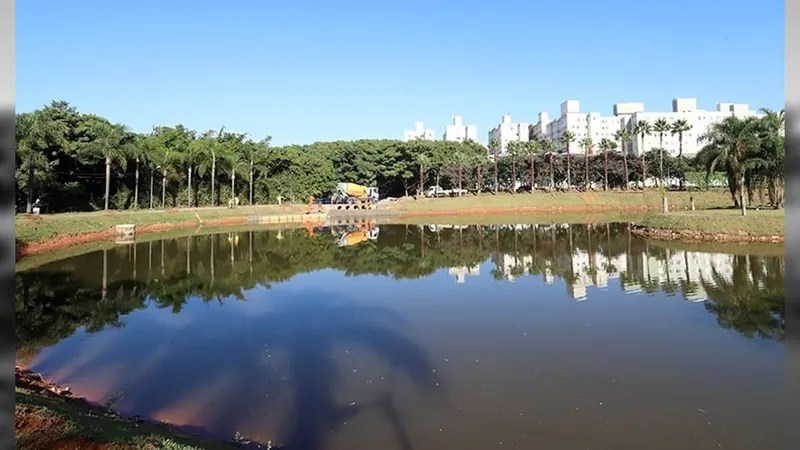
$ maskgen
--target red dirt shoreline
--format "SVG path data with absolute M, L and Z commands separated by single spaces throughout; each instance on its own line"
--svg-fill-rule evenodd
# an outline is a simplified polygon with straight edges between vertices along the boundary
M 16 249 L 16 260 L 42 253 L 67 248 L 76 245 L 110 238 L 113 234 L 113 227 L 102 231 L 74 234 L 66 234 L 28 244 L 18 245 Z M 136 233 L 151 233 L 207 225 L 211 226 L 238 225 L 246 223 L 247 216 L 236 216 L 205 220 L 193 220 L 177 222 L 169 222 L 136 226 Z

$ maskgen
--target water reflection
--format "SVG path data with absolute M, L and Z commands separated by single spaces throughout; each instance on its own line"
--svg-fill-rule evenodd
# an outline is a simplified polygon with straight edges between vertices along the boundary
M 751 367 L 739 373 L 738 382 L 774 380 L 775 350 L 765 353 L 713 332 L 694 310 L 711 312 L 720 326 L 737 331 L 734 335 L 778 344 L 784 340 L 784 258 L 689 251 L 654 245 L 631 235 L 624 224 L 569 225 L 505 226 L 384 226 L 377 230 L 320 229 L 197 235 L 135 244 L 74 257 L 16 275 L 16 330 L 18 357 L 98 403 L 116 397 L 119 410 L 173 422 L 199 432 L 228 437 L 237 432 L 259 441 L 276 440 L 290 448 L 399 448 L 497 445 L 496 434 L 514 433 L 521 446 L 544 428 L 553 431 L 576 419 L 552 419 L 550 415 L 572 401 L 558 396 L 583 391 L 583 400 L 605 390 L 577 374 L 582 371 L 595 377 L 625 369 L 610 379 L 635 379 L 648 394 L 663 372 L 672 375 L 660 385 L 667 396 L 661 406 L 679 415 L 685 404 L 671 403 L 693 391 L 692 398 L 725 404 L 725 389 L 745 389 L 729 380 L 712 389 L 687 386 L 689 374 L 715 358 L 707 373 L 749 360 Z M 627 416 L 635 400 L 618 400 L 627 406 L 590 416 L 627 427 L 649 415 Z M 589 420 L 576 433 L 600 443 L 623 428 L 600 430 Z M 620 304 L 618 299 L 681 295 L 691 302 Z M 677 330 L 689 337 L 729 347 L 683 343 L 665 337 Z M 626 342 L 641 342 L 648 354 L 620 353 Z M 543 434 L 535 442 L 557 445 L 573 438 Z M 687 429 L 687 434 L 718 441 L 718 431 Z M 563 298 L 592 299 L 584 313 Z M 669 444 L 703 448 L 679 433 Z M 548 348 L 530 342 L 551 342 L 556 329 L 569 331 Z M 663 349 L 651 370 L 644 367 L 656 348 Z M 593 349 L 576 347 L 582 339 L 604 344 Z M 723 418 L 736 427 L 751 419 L 732 416 Z M 519 415 L 495 425 L 488 424 L 513 410 Z M 774 398 L 771 390 L 752 404 L 760 406 Z M 573 373 L 574 386 L 559 371 Z M 632 432 L 628 444 L 640 443 Z

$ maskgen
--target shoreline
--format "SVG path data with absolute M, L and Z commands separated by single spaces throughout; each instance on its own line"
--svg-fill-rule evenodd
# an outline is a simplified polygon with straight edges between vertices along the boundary
M 650 218 L 644 221 L 632 220 L 639 236 L 662 240 L 683 240 L 691 242 L 751 242 L 784 243 L 784 229 L 758 229 L 759 219 L 748 218 L 738 219 L 725 212 L 721 204 L 728 199 L 718 192 L 681 192 L 671 196 L 668 215 L 659 214 L 661 193 L 653 192 L 603 192 L 551 194 L 531 197 L 503 195 L 414 200 L 404 199 L 385 207 L 386 213 L 374 219 L 406 219 L 449 216 L 454 217 L 533 215 L 563 215 L 610 213 L 650 214 Z M 60 216 L 17 216 L 17 226 L 25 228 L 30 221 L 35 228 L 41 224 L 54 236 L 26 242 L 16 241 L 15 252 L 17 261 L 27 257 L 114 237 L 114 224 L 131 223 L 136 225 L 136 235 L 207 226 L 230 226 L 263 223 L 293 223 L 299 226 L 304 224 L 302 206 L 265 205 L 249 210 L 233 211 L 216 209 L 202 210 L 198 209 L 172 210 L 149 217 L 146 212 L 134 212 L 126 221 L 125 212 L 95 213 L 78 213 L 70 217 Z M 89 231 L 74 233 L 59 233 L 65 229 L 75 229 L 79 223 L 89 223 Z M 705 215 L 723 217 L 712 227 L 696 225 L 707 221 Z M 701 206 L 697 211 L 689 212 L 689 201 L 693 197 Z M 686 223 L 669 223 L 672 218 Z M 375 215 L 365 211 L 364 217 Z M 252 220 L 261 216 L 262 222 Z M 205 219 L 200 214 L 213 216 Z M 327 221 L 336 219 L 328 215 Z M 314 222 L 320 219 L 309 217 Z
M 781 244 L 785 242 L 785 236 L 781 235 L 761 235 L 744 232 L 732 233 L 723 232 L 715 233 L 701 232 L 690 230 L 677 230 L 651 227 L 640 225 L 631 225 L 631 232 L 641 237 L 658 240 L 671 241 L 718 243 L 762 243 Z
M 274 448 L 245 440 L 235 441 L 222 441 L 193 434 L 169 423 L 143 419 L 137 416 L 126 417 L 107 407 L 95 404 L 72 393 L 69 388 L 60 386 L 47 380 L 43 376 L 15 363 L 15 438 L 23 437 L 34 440 L 45 448 L 80 448 L 85 445 L 89 448 L 106 449 L 160 448 L 167 442 L 181 449 L 257 449 Z M 125 428 L 118 438 L 126 442 L 114 442 L 103 438 L 98 430 L 110 425 L 116 429 Z M 80 426 L 89 422 L 88 428 Z

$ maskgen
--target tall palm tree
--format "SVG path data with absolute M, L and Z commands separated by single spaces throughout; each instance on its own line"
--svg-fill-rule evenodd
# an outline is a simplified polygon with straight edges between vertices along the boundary
M 427 143 L 421 139 L 416 139 L 414 142 L 414 156 L 419 168 L 419 194 L 421 197 L 425 197 L 424 184 L 425 167 L 430 163 L 430 161 Z
M 584 148 L 585 177 L 585 188 L 588 192 L 591 186 L 589 171 L 589 155 L 592 149 L 593 143 L 591 137 L 587 136 L 581 140 L 581 144 Z
M 554 161 L 553 159 L 557 150 L 557 144 L 551 140 L 548 139 L 541 142 L 541 147 L 543 152 L 548 155 L 550 176 L 550 190 L 551 192 L 555 190 L 554 167 Z
M 625 182 L 625 190 L 627 190 L 629 186 L 629 177 L 627 157 L 628 151 L 626 144 L 630 143 L 632 140 L 632 133 L 627 128 L 623 128 L 615 132 L 615 137 L 619 142 L 620 149 L 623 157 L 624 174 Z
M 225 136 L 224 130 L 225 128 L 223 125 L 218 132 L 214 136 L 214 132 L 209 130 L 204 136 L 204 140 L 206 140 L 211 156 L 211 198 L 212 206 L 216 206 L 217 200 L 215 189 L 216 181 L 216 163 L 222 147 L 223 140 Z
M 512 180 L 510 191 L 512 195 L 516 193 L 517 181 L 516 166 L 517 158 L 522 151 L 521 146 L 522 148 L 523 143 L 519 141 L 512 141 L 508 143 L 508 147 L 507 149 L 508 155 L 511 160 L 512 172 Z
M 466 164 L 468 159 L 467 155 L 464 151 L 458 150 L 451 154 L 452 163 L 456 166 L 457 172 L 457 185 L 459 192 L 459 196 L 461 195 L 463 175 L 463 168 Z
M 205 141 L 201 140 L 195 139 L 193 131 L 191 134 L 191 140 L 186 147 L 181 155 L 182 160 L 186 166 L 187 174 L 187 206 L 192 207 L 192 174 L 198 171 L 198 167 L 204 168 L 203 162 L 208 156 L 208 149 L 205 145 Z
M 745 187 L 745 174 L 747 169 L 754 164 L 749 159 L 759 146 L 759 120 L 751 117 L 742 119 L 736 116 L 729 116 L 722 121 L 711 125 L 706 133 L 699 137 L 699 141 L 707 143 L 697 155 L 697 160 L 706 167 L 707 176 L 720 166 L 724 167 L 728 175 L 735 206 L 741 207 L 742 215 L 746 215 Z M 739 194 L 738 205 L 735 193 Z
M 127 159 L 131 147 L 125 143 L 127 129 L 124 125 L 113 124 L 102 118 L 95 116 L 89 116 L 85 125 L 85 130 L 91 137 L 86 141 L 80 144 L 78 151 L 91 158 L 99 158 L 105 161 L 105 182 L 104 209 L 109 210 L 111 169 L 112 164 L 115 160 L 124 171 L 127 165 Z
M 248 180 L 249 186 L 249 195 L 248 199 L 250 205 L 254 205 L 254 179 L 256 170 L 262 170 L 266 169 L 266 160 L 268 156 L 270 141 L 271 143 L 272 136 L 267 136 L 267 137 L 258 142 L 249 141 L 245 143 L 245 156 L 249 163 L 249 176 Z
M 489 149 L 493 156 L 494 166 L 494 193 L 497 194 L 499 189 L 498 164 L 499 154 L 501 150 L 501 146 L 500 141 L 495 138 L 490 141 L 489 145 Z
M 652 127 L 647 120 L 641 120 L 636 123 L 633 130 L 633 134 L 641 138 L 642 148 L 640 149 L 642 166 L 642 189 L 644 190 L 646 187 L 647 172 L 646 163 L 645 138 L 652 133 Z
M 685 180 L 685 173 L 684 175 L 685 167 L 683 157 L 683 138 L 684 134 L 692 129 L 692 127 L 686 119 L 679 119 L 672 123 L 670 132 L 674 135 L 677 134 L 679 139 L 679 145 L 678 160 L 681 170 L 679 181 L 679 188 L 683 191 Z
M 671 126 L 667 120 L 663 118 L 659 118 L 654 122 L 653 127 L 654 132 L 658 133 L 659 137 L 659 187 L 664 188 L 664 183 L 665 181 L 663 173 L 663 155 L 664 151 L 663 140 L 664 134 L 671 130 Z
M 566 152 L 567 159 L 566 180 L 568 190 L 572 188 L 571 179 L 571 143 L 576 140 L 574 133 L 566 129 L 560 137 L 560 143 L 563 145 Z
M 603 151 L 604 163 L 604 191 L 608 191 L 608 152 L 616 148 L 616 144 L 608 138 L 602 138 L 599 145 L 601 150 Z
M 529 158 L 530 172 L 530 182 L 531 194 L 535 193 L 535 160 L 537 155 L 541 149 L 541 143 L 538 139 L 534 137 L 528 141 L 525 147 L 525 150 L 530 159 Z
M 482 152 L 473 155 L 473 163 L 475 164 L 476 176 L 476 190 L 477 194 L 481 194 L 482 190 L 484 186 L 483 175 L 483 168 L 487 160 L 485 151 Z

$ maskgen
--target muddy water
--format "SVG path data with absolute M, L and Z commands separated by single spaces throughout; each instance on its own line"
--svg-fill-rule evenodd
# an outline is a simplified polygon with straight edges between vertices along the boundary
M 65 259 L 17 275 L 16 326 L 18 357 L 33 369 L 95 402 L 112 404 L 119 411 L 181 425 L 190 430 L 224 439 L 238 434 L 255 441 L 306 449 L 482 449 L 493 448 L 600 449 L 782 449 L 784 380 L 784 257 L 751 255 L 743 246 L 734 254 L 645 241 L 630 235 L 623 224 L 458 227 L 383 226 L 375 230 L 293 230 L 192 236 L 117 247 Z

